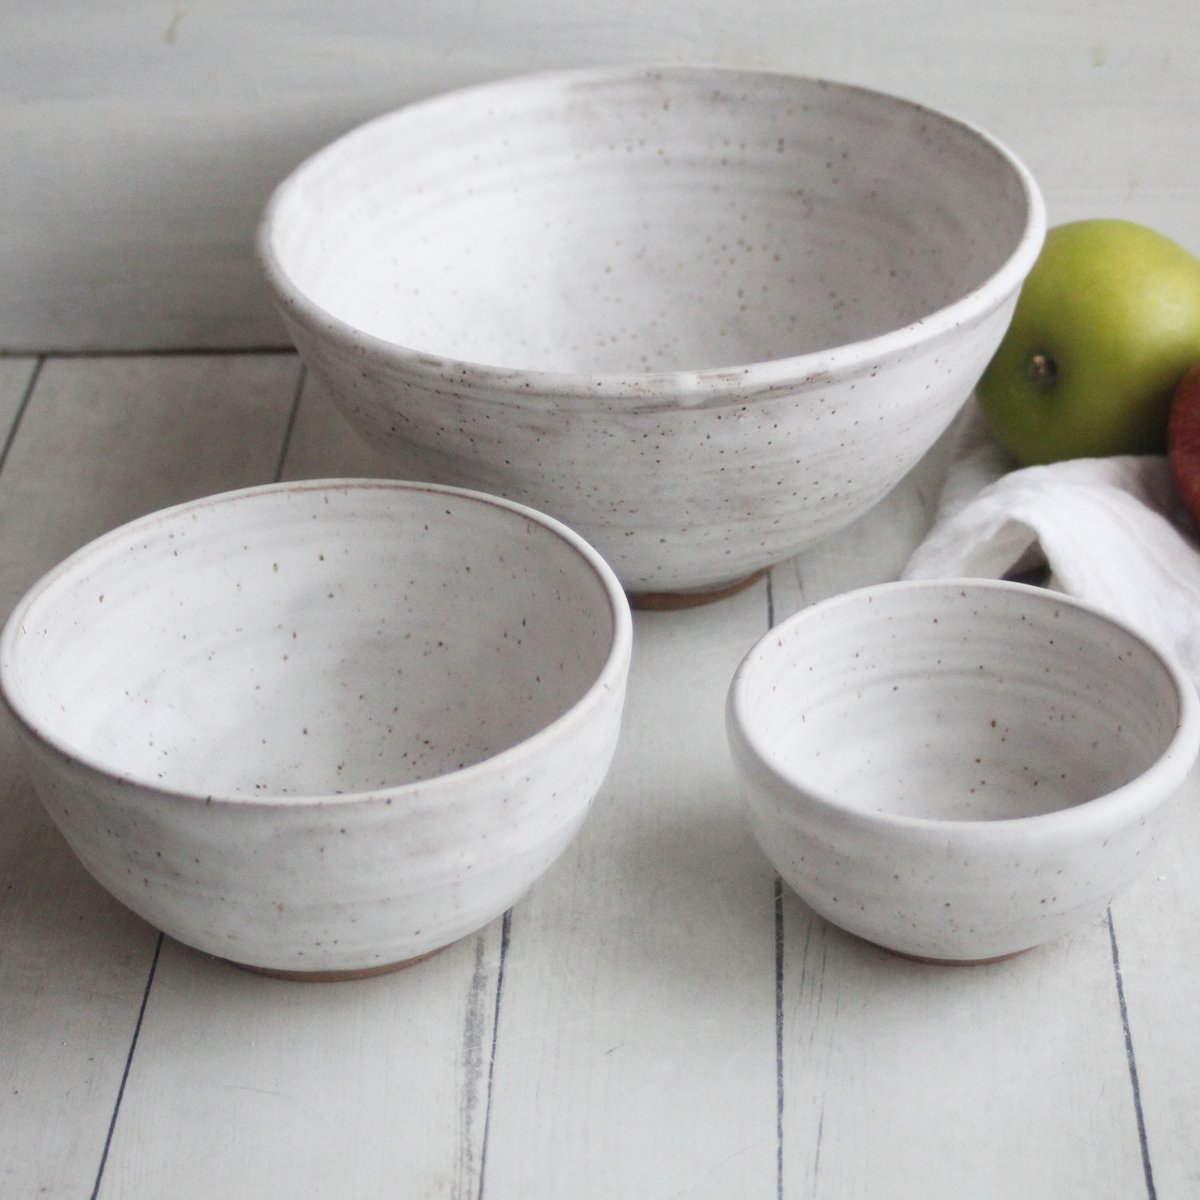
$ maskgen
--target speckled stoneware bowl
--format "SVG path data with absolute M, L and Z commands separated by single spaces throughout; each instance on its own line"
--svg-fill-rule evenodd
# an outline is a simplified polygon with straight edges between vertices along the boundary
M 575 835 L 608 768 L 618 733 L 632 640 L 628 603 L 613 573 L 587 544 L 555 521 L 493 497 L 418 485 L 373 481 L 327 481 L 269 486 L 207 498 L 143 518 L 81 549 L 37 584 L 17 606 L 0 637 L 0 688 L 29 752 L 33 778 L 47 809 L 84 865 L 119 901 L 185 944 L 250 967 L 306 979 L 372 974 L 427 954 L 486 924 L 520 897 Z
M 556 74 L 485 85 L 414 105 L 366 124 L 319 152 L 280 185 L 265 211 L 258 242 L 267 280 L 301 355 L 365 438 L 400 455 L 408 474 L 415 449 L 429 477 L 508 496 L 558 516 L 600 549 L 638 603 L 679 602 L 719 593 L 848 524 L 882 497 L 926 451 L 958 411 L 1000 340 L 1045 231 L 1043 205 L 1031 176 L 1003 146 L 973 128 L 907 101 L 848 86 L 748 70 L 620 68 Z
M 951 581 L 899 583 L 853 592 L 805 609 L 763 637 L 740 666 L 728 696 L 727 725 L 754 834 L 781 876 L 818 913 L 842 928 L 901 954 L 939 961 L 987 961 L 1054 939 L 1103 912 L 1107 903 L 1144 869 L 1200 747 L 1200 721 L 1193 685 L 1175 664 L 1130 629 L 1062 595 L 1017 584 Z

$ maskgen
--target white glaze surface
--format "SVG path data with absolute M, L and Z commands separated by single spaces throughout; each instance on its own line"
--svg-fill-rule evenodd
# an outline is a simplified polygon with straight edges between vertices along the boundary
M 1045 220 L 1038 191 L 1024 168 L 994 141 L 948 118 L 877 93 L 788 76 L 707 69 L 621 69 L 519 79 L 426 102 L 373 121 L 313 157 L 280 186 L 265 215 L 259 245 L 269 282 L 300 351 L 355 426 L 377 444 L 418 446 L 431 477 L 514 497 L 557 515 L 595 544 L 633 592 L 717 588 L 844 527 L 881 497 L 936 439 L 963 402 L 1007 325 L 1016 291 L 1040 245 Z
M 0 1157 L 4 1195 L 189 1200 L 382 1196 L 524 1200 L 663 1196 L 862 1200 L 893 1200 L 1042 1200 L 1145 1196 L 1151 1173 L 1161 1200 L 1190 1196 L 1200 1157 L 1197 1140 L 1200 974 L 1195 948 L 1200 919 L 1200 777 L 1194 772 L 1174 826 L 1139 881 L 1103 913 L 1056 941 L 1006 962 L 970 971 L 926 967 L 881 951 L 825 922 L 779 881 L 745 824 L 722 727 L 722 702 L 737 663 L 773 621 L 842 590 L 893 576 L 924 532 L 945 458 L 926 463 L 865 520 L 729 600 L 681 613 L 639 613 L 624 726 L 613 767 L 581 831 L 562 857 L 510 912 L 408 971 L 337 987 L 296 986 L 248 975 L 158 933 L 95 886 L 34 799 L 11 729 L 0 731 L 0 1061 Z M 284 477 L 377 476 L 380 468 L 309 379 L 293 421 L 299 370 L 293 356 L 195 354 L 0 360 L 0 416 L 19 419 L 0 479 L 0 588 L 10 606 L 41 573 L 89 538 L 151 508 L 274 476 L 286 443 Z
M 488 497 L 376 480 L 272 486 L 219 496 L 147 517 L 86 547 L 36 586 L 16 610 L 0 645 L 0 683 L 21 724 L 46 806 L 86 866 L 120 900 L 179 940 L 242 963 L 281 970 L 344 971 L 387 965 L 434 950 L 502 913 L 568 844 L 608 768 L 619 724 L 631 639 L 627 605 L 614 577 L 592 551 L 557 523 Z
M 953 581 L 891 585 L 854 592 L 801 612 L 765 637 L 747 657 L 729 693 L 728 726 L 755 835 L 781 874 L 810 906 L 837 925 L 899 952 L 939 959 L 984 959 L 1018 951 L 1058 936 L 1099 911 L 1141 871 L 1171 812 L 1169 802 L 1196 758 L 1200 735 L 1194 689 L 1178 667 L 1120 624 L 1056 594 L 1018 585 Z

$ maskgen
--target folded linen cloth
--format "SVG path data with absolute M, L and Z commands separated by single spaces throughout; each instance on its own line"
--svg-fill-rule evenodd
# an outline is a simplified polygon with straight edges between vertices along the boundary
M 1044 564 L 1047 586 L 1092 603 L 1129 624 L 1173 653 L 1200 687 L 1200 545 L 1197 528 L 1180 502 L 1165 456 L 1128 456 L 1077 460 L 1020 469 L 991 438 L 973 404 L 963 415 L 951 464 L 930 531 L 912 555 L 903 572 L 903 578 L 954 577 L 1012 578 Z

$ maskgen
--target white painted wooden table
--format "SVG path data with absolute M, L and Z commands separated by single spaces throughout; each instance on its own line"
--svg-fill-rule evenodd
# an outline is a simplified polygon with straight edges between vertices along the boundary
M 223 1198 L 736 1198 L 1061 1200 L 1065 1198 L 1200 1197 L 1200 815 L 1191 796 L 1181 830 L 1137 887 L 1073 937 L 994 966 L 950 970 L 901 961 L 828 927 L 778 884 L 739 815 L 722 726 L 724 693 L 738 659 L 773 620 L 834 591 L 895 575 L 925 525 L 938 480 L 935 457 L 856 528 L 738 596 L 692 612 L 639 614 L 624 736 L 611 775 L 577 843 L 509 916 L 424 963 L 394 975 L 338 985 L 297 985 L 254 976 L 173 943 L 111 901 L 78 866 L 30 792 L 7 723 L 0 730 L 0 1196 L 185 1200 Z M 5 612 L 38 574 L 87 539 L 137 514 L 196 495 L 278 478 L 378 473 L 382 468 L 344 427 L 289 354 L 0 358 L 0 592 Z

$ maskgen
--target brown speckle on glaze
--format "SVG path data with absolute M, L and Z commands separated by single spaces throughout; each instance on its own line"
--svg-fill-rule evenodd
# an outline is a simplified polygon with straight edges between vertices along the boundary
M 749 576 L 844 527 L 883 496 L 932 444 L 957 412 L 1008 323 L 1017 288 L 1040 243 L 1044 218 L 1034 182 L 1006 151 L 963 125 L 877 93 L 783 75 L 704 68 L 615 68 L 502 82 L 399 111 L 350 134 L 298 169 L 276 192 L 261 237 L 268 278 L 299 351 L 358 430 L 400 464 L 417 459 L 429 477 L 508 496 L 558 516 L 600 549 L 632 592 L 697 594 Z M 721 421 L 735 407 L 756 413 L 755 422 Z
M 2 681 L 30 751 L 42 800 L 85 865 L 119 899 L 183 943 L 272 970 L 338 973 L 409 960 L 468 933 L 508 908 L 574 835 L 612 759 L 632 642 L 628 604 L 612 570 L 577 536 L 522 506 L 433 486 L 364 480 L 282 484 L 212 497 L 147 517 L 84 548 L 24 599 L 10 631 L 6 661 L 18 664 Z M 338 546 L 337 583 L 329 588 L 330 565 L 317 546 Z
M 1182 670 L 1113 618 L 1038 588 L 1013 583 L 925 581 L 880 585 L 818 603 L 786 621 L 749 651 L 729 691 L 728 728 L 755 834 L 781 875 L 814 909 L 855 934 L 899 952 L 938 961 L 985 961 L 1058 937 L 1098 912 L 1136 875 L 1174 811 L 1171 801 L 1200 750 L 1200 718 L 1194 690 Z

